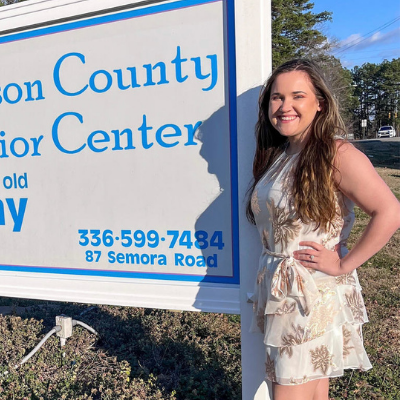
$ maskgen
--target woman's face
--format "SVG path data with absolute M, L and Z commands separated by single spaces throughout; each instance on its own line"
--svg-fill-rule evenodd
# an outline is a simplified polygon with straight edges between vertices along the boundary
M 300 71 L 292 71 L 278 75 L 272 85 L 271 96 L 269 102 L 269 118 L 272 125 L 281 135 L 286 137 L 291 141 L 303 140 L 307 138 L 310 126 L 317 112 L 322 109 L 315 94 L 315 90 L 307 73 Z

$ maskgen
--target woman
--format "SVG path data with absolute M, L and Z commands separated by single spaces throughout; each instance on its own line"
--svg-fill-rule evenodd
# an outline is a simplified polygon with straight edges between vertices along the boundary
M 328 400 L 329 377 L 341 376 L 345 368 L 370 369 L 371 365 L 363 347 L 361 327 L 367 320 L 356 269 L 381 249 L 400 226 L 400 204 L 363 154 L 341 138 L 346 132 L 336 102 L 316 65 L 308 60 L 292 60 L 277 68 L 266 83 L 259 100 L 259 119 L 256 130 L 257 146 L 253 167 L 254 180 L 247 209 L 248 219 L 257 225 L 263 245 L 253 302 L 255 313 L 253 328 L 260 328 L 265 334 L 267 379 L 273 382 L 274 400 Z M 354 202 L 372 217 L 361 238 L 351 251 L 346 250 L 346 242 L 354 220 Z

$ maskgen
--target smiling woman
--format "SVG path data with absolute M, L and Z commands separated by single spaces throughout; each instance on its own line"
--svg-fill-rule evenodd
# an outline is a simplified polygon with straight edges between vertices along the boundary
M 270 99 L 268 116 L 273 126 L 282 136 L 290 138 L 291 144 L 291 152 L 296 154 L 301 148 L 301 144 L 306 138 L 306 133 L 314 119 L 317 112 L 321 110 L 320 101 L 317 97 L 312 84 L 307 74 L 301 71 L 294 71 L 279 75 L 274 82 Z
M 259 100 L 259 119 L 256 131 L 257 145 L 253 168 L 254 180 L 247 208 L 249 220 L 257 225 L 263 247 L 255 286 L 253 330 L 262 330 L 266 347 L 266 378 L 273 382 L 274 400 L 328 400 L 329 378 L 341 376 L 345 368 L 367 370 L 372 367 L 363 346 L 362 325 L 368 321 L 356 269 L 384 246 L 400 225 L 400 204 L 377 174 L 367 158 L 343 138 L 345 132 L 335 99 L 328 88 L 322 74 L 316 65 L 306 60 L 293 60 L 277 68 L 266 83 Z M 359 241 L 350 251 L 345 246 L 354 221 L 354 202 L 372 218 Z

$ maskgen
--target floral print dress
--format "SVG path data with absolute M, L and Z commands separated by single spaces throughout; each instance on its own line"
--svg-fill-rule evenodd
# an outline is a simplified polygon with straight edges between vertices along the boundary
M 264 342 L 266 346 L 266 379 L 284 385 L 300 384 L 311 380 L 342 375 L 344 369 L 349 368 L 365 370 L 372 368 L 363 346 L 362 331 L 362 324 L 368 321 L 356 270 L 348 274 L 336 277 L 330 276 L 322 272 L 306 268 L 292 257 L 293 251 L 300 249 L 299 242 L 307 240 L 316 242 L 331 250 L 339 249 L 342 255 L 346 254 L 346 241 L 354 222 L 353 203 L 340 192 L 336 192 L 337 204 L 337 216 L 329 230 L 317 229 L 314 224 L 305 224 L 297 218 L 292 202 L 291 190 L 292 182 L 291 174 L 298 158 L 298 154 L 288 156 L 284 151 L 256 186 L 252 195 L 251 204 L 263 247 L 253 297 L 254 316 L 251 330 L 264 332 Z

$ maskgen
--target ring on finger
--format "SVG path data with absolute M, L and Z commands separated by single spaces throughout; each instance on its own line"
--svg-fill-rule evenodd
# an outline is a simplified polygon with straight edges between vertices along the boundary
M 314 255 L 310 255 L 310 260 L 313 261 L 314 257 Z

